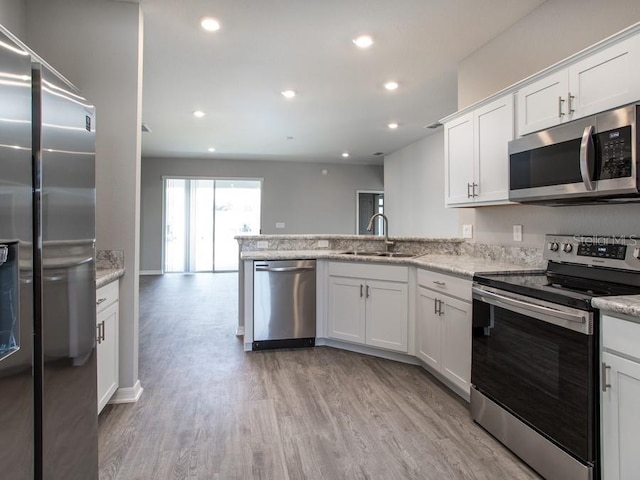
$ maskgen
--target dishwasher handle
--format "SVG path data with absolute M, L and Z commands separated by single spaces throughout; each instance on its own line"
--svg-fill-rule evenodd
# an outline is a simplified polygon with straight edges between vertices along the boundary
M 271 267 L 264 265 L 255 265 L 255 272 L 298 272 L 311 271 L 315 270 L 315 266 L 302 266 L 280 267 Z

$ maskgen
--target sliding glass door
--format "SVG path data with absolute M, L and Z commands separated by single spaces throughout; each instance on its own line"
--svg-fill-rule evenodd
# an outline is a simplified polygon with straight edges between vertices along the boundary
M 238 269 L 238 246 L 234 236 L 239 235 L 260 234 L 261 204 L 261 180 L 234 179 L 164 178 L 164 272 L 195 272 L 232 271 Z

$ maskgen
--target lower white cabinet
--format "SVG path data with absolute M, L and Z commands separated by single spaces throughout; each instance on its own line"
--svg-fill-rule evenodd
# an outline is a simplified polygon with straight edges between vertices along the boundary
M 640 323 L 604 315 L 602 319 L 602 392 L 601 403 L 602 425 L 603 480 L 632 480 L 637 478 L 640 469 Z
M 328 337 L 335 339 L 406 353 L 408 346 L 408 267 L 376 265 L 350 264 L 333 262 L 329 264 L 328 299 Z M 382 280 L 385 276 L 389 279 Z
M 98 289 L 96 294 L 97 312 L 96 336 L 97 342 L 96 352 L 97 370 L 98 414 L 104 408 L 118 388 L 119 382 L 119 281 L 117 280 Z
M 416 307 L 417 317 L 416 323 L 417 333 L 416 355 L 424 362 L 431 371 L 441 376 L 455 387 L 461 393 L 468 397 L 470 391 L 472 315 L 471 304 L 471 282 L 463 279 L 433 272 L 418 270 L 417 303 Z

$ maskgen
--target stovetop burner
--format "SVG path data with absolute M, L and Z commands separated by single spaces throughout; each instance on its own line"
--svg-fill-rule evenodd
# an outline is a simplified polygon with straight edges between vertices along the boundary
M 590 301 L 595 297 L 640 294 L 640 261 L 635 239 L 622 237 L 575 236 L 547 235 L 544 256 L 548 261 L 547 271 L 523 274 L 481 274 L 474 276 L 474 281 L 479 284 L 563 305 L 587 310 L 591 310 Z

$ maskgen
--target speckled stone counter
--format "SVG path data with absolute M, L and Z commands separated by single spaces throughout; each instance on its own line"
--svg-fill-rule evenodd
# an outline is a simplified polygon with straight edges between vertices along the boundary
M 633 296 L 618 296 L 594 298 L 591 302 L 593 307 L 600 309 L 602 313 L 614 315 L 624 315 L 632 318 L 640 323 L 640 295 L 635 295 Z
M 124 252 L 121 250 L 98 250 L 96 253 L 96 288 L 99 288 L 112 282 L 123 276 L 125 274 L 124 263 Z
M 375 263 L 411 265 L 427 269 L 460 276 L 471 279 L 475 273 L 526 272 L 544 270 L 543 264 L 531 265 L 520 265 L 515 263 L 488 258 L 454 254 L 429 254 L 413 257 L 384 257 L 344 254 L 340 251 L 324 250 L 263 250 L 242 252 L 241 260 L 272 260 L 295 259 L 323 259 L 367 263 Z

